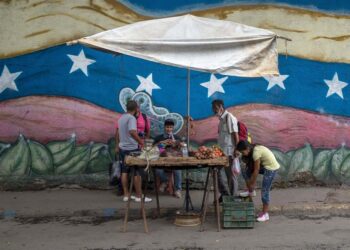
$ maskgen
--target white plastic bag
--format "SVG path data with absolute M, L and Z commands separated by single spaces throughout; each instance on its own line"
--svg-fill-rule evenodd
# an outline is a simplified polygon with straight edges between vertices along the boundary
M 115 186 L 119 184 L 118 183 L 121 177 L 121 166 L 119 158 L 111 164 L 109 173 L 110 177 L 109 182 L 111 186 Z
M 237 176 L 241 173 L 241 169 L 239 159 L 238 157 L 235 157 L 233 160 L 231 167 L 231 170 L 232 174 Z

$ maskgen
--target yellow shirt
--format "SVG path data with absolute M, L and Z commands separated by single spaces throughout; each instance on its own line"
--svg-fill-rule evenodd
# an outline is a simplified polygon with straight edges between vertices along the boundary
M 260 164 L 261 164 L 268 170 L 276 170 L 280 168 L 280 166 L 275 157 L 273 153 L 267 147 L 259 145 L 258 145 L 254 147 L 253 156 L 253 161 L 260 160 Z

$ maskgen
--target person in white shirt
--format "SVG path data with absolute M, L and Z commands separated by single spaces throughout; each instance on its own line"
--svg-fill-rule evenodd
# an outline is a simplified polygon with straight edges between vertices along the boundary
M 230 167 L 224 168 L 228 184 L 228 188 L 225 184 L 223 174 L 222 176 L 223 169 L 220 169 L 218 173 L 218 178 L 219 190 L 221 195 L 218 202 L 222 202 L 222 196 L 231 194 L 236 196 L 238 189 L 238 183 L 237 176 L 232 175 L 231 168 L 233 160 L 234 152 L 235 148 L 239 141 L 238 130 L 238 122 L 235 116 L 233 115 L 224 108 L 224 104 L 223 100 L 217 99 L 212 102 L 212 109 L 215 115 L 219 118 L 218 134 L 218 145 L 229 158 Z

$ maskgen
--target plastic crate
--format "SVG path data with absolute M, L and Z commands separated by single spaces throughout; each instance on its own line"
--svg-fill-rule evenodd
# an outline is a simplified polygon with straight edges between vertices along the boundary
M 223 196 L 223 228 L 254 228 L 255 220 L 255 209 L 253 201 L 243 201 L 231 196 Z

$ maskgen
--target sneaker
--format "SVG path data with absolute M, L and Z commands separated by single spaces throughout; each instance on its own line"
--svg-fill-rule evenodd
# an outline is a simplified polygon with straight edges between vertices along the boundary
M 257 218 L 261 217 L 264 213 L 263 212 L 259 212 L 256 216 L 256 218 Z
M 153 200 L 151 198 L 145 197 L 144 200 L 145 203 L 151 202 Z M 141 202 L 141 198 L 137 197 L 135 197 L 134 201 L 137 202 Z
M 179 190 L 175 191 L 175 194 L 174 194 L 176 198 L 182 198 L 181 190 Z
M 123 199 L 124 202 L 127 202 L 129 198 L 127 197 L 129 196 L 124 196 Z M 135 196 L 131 195 L 130 198 L 131 200 L 135 200 L 137 198 Z
M 265 222 L 269 220 L 269 214 L 268 213 L 264 213 L 260 215 L 257 219 L 258 222 Z
M 159 191 L 163 193 L 164 193 L 167 186 L 167 183 L 161 183 L 159 187 Z
M 256 196 L 256 191 L 254 190 L 251 192 L 249 192 L 248 190 L 240 193 L 239 192 L 239 196 L 244 198 L 249 196 L 254 197 Z

